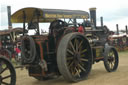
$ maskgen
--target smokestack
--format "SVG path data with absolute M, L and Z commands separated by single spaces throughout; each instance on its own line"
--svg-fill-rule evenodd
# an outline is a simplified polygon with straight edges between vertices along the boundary
M 126 34 L 128 34 L 128 32 L 127 25 L 125 26 L 126 28 Z
M 101 22 L 101 27 L 103 27 L 103 17 L 100 18 Z
M 11 29 L 12 28 L 11 17 L 11 6 L 7 6 L 8 19 L 8 29 Z
M 91 21 L 94 25 L 96 28 L 96 8 L 91 8 L 89 9 L 90 11 L 90 17 Z
M 117 35 L 119 35 L 119 28 L 117 23 L 116 25 L 117 31 Z

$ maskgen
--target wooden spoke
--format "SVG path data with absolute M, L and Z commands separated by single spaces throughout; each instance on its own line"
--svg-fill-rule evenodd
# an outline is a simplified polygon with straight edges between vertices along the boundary
M 84 54 L 79 57 L 85 57 L 85 54 Z
M 74 55 L 74 53 L 69 49 L 67 49 L 67 53 L 68 52 L 72 55 Z
M 10 75 L 3 77 L 2 80 L 6 79 L 11 77 L 11 75 Z
M 78 47 L 82 47 L 81 46 L 83 42 L 83 40 L 80 42 Z
M 83 61 L 88 62 L 88 59 L 81 58 L 80 60 Z
M 115 58 L 113 58 L 113 63 L 115 63 Z
M 68 65 L 69 69 L 74 63 L 74 61 L 73 61 Z
M 10 85 L 10 84 L 2 81 L 1 84 L 6 85 Z
M 73 76 L 74 74 L 74 73 L 72 69 L 70 67 L 70 71 Z
M 75 69 L 76 71 L 76 76 L 77 74 L 80 78 L 80 72 L 76 67 Z
M 67 57 L 67 60 L 73 60 L 73 56 L 69 56 L 71 57 Z
M 114 68 L 115 62 L 113 61 L 112 63 Z
M 78 40 L 76 38 L 74 42 L 75 45 L 74 45 L 76 48 L 76 52 L 78 52 Z
M 80 62 L 80 65 L 83 66 L 84 66 L 85 63 L 84 62 Z
M 5 68 L 1 70 L 0 74 L 2 74 L 6 69 L 7 71 L 8 67 L 5 67 Z
M 113 63 L 111 61 L 111 69 L 113 69 Z
M 81 51 L 81 47 L 83 46 L 81 46 L 83 42 L 83 40 L 82 40 L 79 45 L 78 47 L 79 49 L 79 53 Z
M 70 71 L 73 76 L 75 73 L 75 72 L 74 68 L 70 68 Z
M 81 45 L 79 48 L 79 51 L 77 52 L 81 53 L 82 47 Z
M 111 68 L 111 63 L 108 61 L 109 68 Z
M 113 69 L 113 65 L 112 62 L 109 62 L 110 69 Z
M 85 50 L 82 50 L 81 54 L 86 52 L 87 50 L 88 49 L 83 49 Z
M 75 49 L 71 41 L 70 43 L 71 47 L 75 53 Z
M 83 65 L 82 67 L 79 63 L 78 65 L 83 71 L 87 71 L 83 68 Z

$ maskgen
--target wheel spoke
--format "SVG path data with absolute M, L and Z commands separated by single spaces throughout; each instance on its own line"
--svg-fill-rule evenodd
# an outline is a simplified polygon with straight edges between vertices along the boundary
M 85 54 L 84 54 L 79 57 L 85 57 Z
M 2 81 L 1 83 L 5 85 L 10 85 L 10 84 Z
M 80 78 L 80 73 L 78 69 L 77 71 L 77 68 L 75 68 L 76 72 L 76 76 L 77 74 Z
M 79 53 L 81 53 L 82 47 L 81 45 L 79 48 Z
M 83 71 L 87 71 L 83 68 L 83 65 L 82 67 L 79 63 L 78 65 Z
M 88 49 L 83 49 L 85 50 L 82 50 L 81 54 L 86 52 L 87 50 Z
M 72 55 L 74 55 L 74 53 L 69 49 L 67 49 L 67 53 L 68 52 Z
M 108 60 L 109 68 L 111 68 L 111 64 Z
M 83 42 L 83 40 L 82 40 L 79 45 L 78 47 L 79 49 L 79 53 L 81 50 L 81 46 Z
M 2 70 L 0 73 L 1 75 L 6 69 L 7 71 L 8 67 L 6 67 L 3 69 Z
M 74 63 L 73 61 L 68 65 L 69 69 Z
M 2 80 L 6 79 L 11 77 L 11 75 L 10 75 L 3 77 Z
M 85 63 L 84 62 L 80 62 L 80 65 L 83 66 L 84 66 Z
M 88 59 L 81 58 L 80 60 L 83 61 L 88 62 Z
M 111 65 L 111 69 L 113 69 L 113 63 L 111 62 L 110 61 Z
M 109 62 L 109 65 L 110 69 L 113 69 L 113 66 L 112 62 Z
M 70 67 L 69 69 L 72 75 L 76 74 L 75 73 L 75 71 L 73 67 Z
M 71 47 L 75 53 L 75 49 L 71 41 L 70 43 Z
M 78 52 L 78 40 L 76 38 L 74 42 L 76 47 L 76 52 Z
M 73 56 L 71 56 L 66 59 L 68 60 L 73 60 Z

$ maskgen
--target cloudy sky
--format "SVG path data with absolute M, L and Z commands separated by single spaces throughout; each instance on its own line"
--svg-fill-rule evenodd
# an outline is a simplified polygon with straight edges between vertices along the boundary
M 119 24 L 119 28 L 121 29 L 125 29 L 125 25 L 128 25 L 128 0 L 0 0 L 0 26 L 1 26 L 0 28 L 7 28 L 7 13 L 6 6 L 9 5 L 11 6 L 12 12 L 13 14 L 16 10 L 26 7 L 32 7 L 47 8 L 64 9 L 80 10 L 89 11 L 88 9 L 91 7 L 96 7 L 97 9 L 97 19 L 98 23 L 96 24 L 100 25 L 99 20 L 100 22 L 100 17 L 103 16 L 104 18 L 104 24 L 108 26 L 110 30 L 115 30 L 116 28 L 116 24 Z

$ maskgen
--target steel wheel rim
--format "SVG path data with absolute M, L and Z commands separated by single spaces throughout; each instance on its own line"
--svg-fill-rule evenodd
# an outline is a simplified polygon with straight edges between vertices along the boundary
M 82 78 L 86 75 L 88 74 L 88 65 L 90 61 L 89 58 L 88 54 L 88 50 L 87 46 L 88 47 L 86 42 L 85 42 L 84 38 L 80 37 L 74 37 L 76 38 L 72 38 L 69 42 L 66 53 L 67 58 L 66 56 L 66 63 L 69 70 L 69 71 L 73 77 L 78 78 Z

